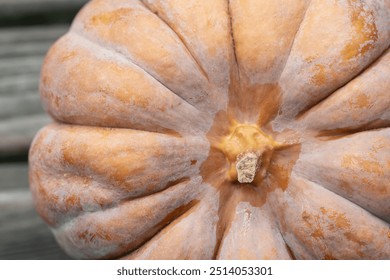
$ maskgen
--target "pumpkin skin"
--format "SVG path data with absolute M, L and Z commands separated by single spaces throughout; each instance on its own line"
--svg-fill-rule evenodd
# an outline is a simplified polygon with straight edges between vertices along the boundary
M 95 0 L 86 5 L 76 18 L 69 32 L 51 48 L 44 63 L 40 89 L 44 106 L 56 122 L 38 132 L 30 151 L 30 183 L 37 211 L 52 229 L 57 241 L 69 255 L 79 258 L 170 259 L 390 259 L 390 1 L 328 0 L 307 1 L 207 0 L 121 0 L 113 1 Z

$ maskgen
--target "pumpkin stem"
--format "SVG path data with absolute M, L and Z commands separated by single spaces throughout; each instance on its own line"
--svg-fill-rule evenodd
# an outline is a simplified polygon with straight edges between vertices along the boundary
M 255 177 L 258 167 L 261 163 L 261 159 L 257 153 L 253 152 L 247 152 L 237 156 L 236 165 L 237 174 L 237 178 L 240 183 L 252 183 Z

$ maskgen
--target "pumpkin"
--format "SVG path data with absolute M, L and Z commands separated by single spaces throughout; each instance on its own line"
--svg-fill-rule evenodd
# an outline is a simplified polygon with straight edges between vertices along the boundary
M 390 259 L 390 1 L 331 0 L 295 1 L 269 0 L 188 0 L 118 0 L 114 1 L 94 0 L 87 4 L 76 17 L 69 32 L 50 49 L 43 66 L 40 89 L 44 107 L 55 121 L 38 132 L 30 151 L 30 183 L 37 211 L 51 228 L 59 244 L 73 258 L 174 259 Z

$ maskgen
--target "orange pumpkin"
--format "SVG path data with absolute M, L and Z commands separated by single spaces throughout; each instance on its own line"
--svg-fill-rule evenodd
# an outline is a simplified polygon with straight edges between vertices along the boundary
M 43 103 L 55 122 L 41 130 L 34 140 L 30 153 L 30 181 L 38 212 L 51 227 L 57 240 L 69 255 L 78 258 L 189 259 L 390 259 L 390 253 L 390 0 L 314 0 L 310 1 L 254 0 L 118 0 L 114 1 L 94 0 L 78 14 L 69 32 L 51 48 L 44 63 L 40 87 Z

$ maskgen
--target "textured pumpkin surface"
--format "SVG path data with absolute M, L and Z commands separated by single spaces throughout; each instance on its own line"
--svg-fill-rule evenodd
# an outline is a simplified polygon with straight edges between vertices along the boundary
M 56 122 L 40 130 L 30 150 L 30 181 L 38 212 L 51 227 L 60 245 L 72 256 L 78 258 L 191 259 L 390 259 L 390 0 L 315 0 L 311 1 L 253 0 L 159 0 L 94 0 L 78 14 L 69 32 L 49 50 L 42 72 L 41 91 L 43 104 Z

